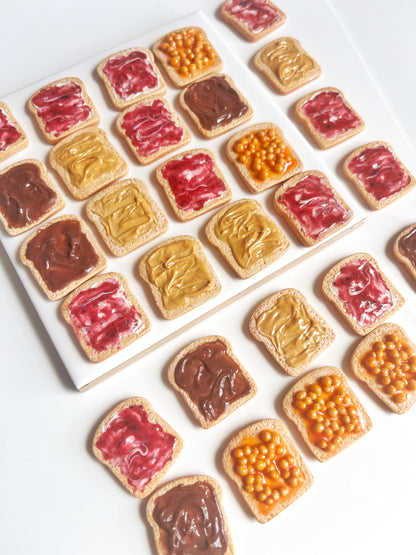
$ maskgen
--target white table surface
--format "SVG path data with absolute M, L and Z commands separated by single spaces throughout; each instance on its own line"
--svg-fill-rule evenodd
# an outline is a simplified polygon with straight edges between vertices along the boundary
M 416 446 L 415 434 L 416 408 L 400 417 L 384 409 L 357 380 L 350 380 L 375 423 L 372 432 L 328 463 L 322 464 L 310 457 L 299 436 L 294 436 L 316 480 L 310 491 L 270 523 L 262 526 L 255 521 L 234 493 L 218 464 L 220 449 L 229 435 L 255 418 L 283 417 L 280 407 L 281 394 L 291 382 L 247 335 L 247 318 L 259 299 L 275 291 L 270 285 L 249 298 L 238 314 L 242 326 L 229 327 L 229 321 L 236 321 L 236 307 L 230 307 L 223 318 L 211 319 L 190 332 L 177 344 L 167 346 L 84 394 L 76 392 L 7 257 L 1 252 L 0 338 L 1 352 L 1 406 L 4 413 L 0 462 L 0 554 L 154 554 L 153 541 L 144 520 L 144 504 L 128 494 L 92 456 L 89 443 L 98 422 L 110 408 L 128 396 L 143 395 L 178 430 L 187 422 L 186 456 L 172 467 L 168 479 L 213 468 L 224 492 L 224 500 L 237 553 L 297 554 L 413 553 Z M 36 2 L 3 0 L 2 10 L 0 98 L 16 90 L 197 9 L 213 13 L 220 3 L 209 0 L 154 0 L 150 2 L 122 0 L 110 5 L 96 0 L 60 3 L 44 0 Z M 191 422 L 182 405 L 167 384 L 165 374 L 167 362 L 187 341 L 214 331 L 227 336 L 264 393 L 254 400 L 242 422 L 237 416 L 206 432 Z M 356 1 L 331 0 L 409 141 L 416 145 L 416 115 L 413 98 L 416 82 L 413 57 L 416 45 L 414 36 L 415 4 L 410 0 L 393 3 L 383 0 Z M 390 256 L 391 236 L 383 233 L 382 215 L 364 224 L 359 241 L 356 236 L 345 237 L 331 252 L 318 254 L 323 269 L 344 254 L 363 249 L 380 256 L 388 273 L 407 297 L 406 306 L 394 320 L 415 331 L 414 298 L 416 287 Z M 357 340 L 319 294 L 319 279 L 306 282 L 295 274 L 281 280 L 275 290 L 292 285 L 302 287 L 317 309 L 327 315 L 337 334 L 337 345 L 322 360 L 326 365 L 338 360 L 350 378 L 348 357 Z M 403 202 L 398 209 L 385 211 L 386 225 L 404 227 L 413 213 Z M 195 437 L 206 434 L 207 450 L 195 452 L 193 468 L 188 463 Z M 155 373 L 162 384 L 157 394 L 154 388 Z M 316 262 L 305 266 L 305 275 L 316 268 Z M 310 7 L 311 0 L 295 0 Z M 408 197 L 415 203 L 415 193 Z

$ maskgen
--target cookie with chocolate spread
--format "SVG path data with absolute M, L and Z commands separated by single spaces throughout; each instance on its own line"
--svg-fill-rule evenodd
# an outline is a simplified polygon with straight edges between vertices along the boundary
M 283 25 L 286 20 L 286 15 L 273 3 L 269 0 L 226 0 L 221 7 L 221 15 L 224 20 L 229 23 L 245 38 L 250 41 L 256 41 Z
M 28 144 L 28 139 L 26 134 L 20 124 L 14 117 L 9 107 L 4 102 L 0 102 L 0 161 L 4 160 L 25 148 Z
M 412 277 L 416 280 L 416 224 L 412 224 L 399 233 L 394 242 L 393 247 L 393 253 L 397 260 L 404 265 Z

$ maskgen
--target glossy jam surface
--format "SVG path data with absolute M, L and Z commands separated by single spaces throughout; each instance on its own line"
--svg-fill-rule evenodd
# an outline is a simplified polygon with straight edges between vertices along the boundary
M 215 199 L 222 197 L 227 190 L 225 183 L 217 174 L 215 170 L 215 162 L 212 157 L 205 153 L 200 152 L 193 154 L 186 154 L 179 158 L 170 161 L 165 164 L 162 169 L 162 176 L 168 183 L 174 197 L 177 207 L 181 210 L 185 212 L 202 210 L 207 203 Z
M 19 140 L 22 135 L 18 130 L 11 122 L 7 114 L 0 108 L 0 152 L 4 152 L 8 148 L 17 141 Z
M 138 104 L 128 111 L 124 116 L 122 120 L 121 126 L 137 152 L 141 156 L 145 157 L 150 156 L 158 152 L 161 148 L 178 144 L 183 138 L 184 134 L 184 130 L 174 119 L 171 112 L 162 100 L 157 99 L 149 103 Z
M 350 161 L 348 165 L 348 169 L 359 181 L 368 193 L 370 193 L 377 201 L 385 199 L 399 192 L 410 184 L 411 180 L 411 176 L 395 157 L 391 151 L 383 145 L 370 148 L 366 148 Z
M 398 247 L 400 253 L 411 263 L 412 267 L 416 269 L 416 227 L 415 227 L 399 238 Z
M 278 197 L 278 202 L 282 205 L 286 207 L 290 214 L 297 219 L 301 227 L 302 234 L 314 240 L 318 240 L 322 235 L 332 228 L 346 222 L 352 217 L 352 211 L 339 201 L 334 192 L 320 177 L 313 175 L 308 175 L 292 187 L 288 188 L 283 194 Z
M 341 94 L 336 91 L 324 91 L 314 95 L 314 96 L 302 104 L 301 110 L 305 116 L 309 119 L 317 133 L 326 139 L 332 139 L 345 134 L 361 125 L 361 121 L 357 115 L 345 104 Z
M 282 16 L 268 0 L 230 0 L 226 3 L 225 10 L 231 15 L 235 17 L 245 25 L 249 31 L 256 34 L 261 32 L 270 27 L 280 20 Z
M 42 121 L 46 132 L 56 137 L 58 137 L 67 131 L 81 123 L 87 121 L 93 112 L 84 100 L 82 87 L 78 83 L 69 81 L 65 83 L 44 87 L 32 98 L 32 103 L 37 110 L 37 115 Z
M 365 259 L 356 259 L 345 264 L 334 278 L 331 285 L 337 290 L 337 296 L 342 303 L 346 312 L 357 321 L 360 326 L 368 326 L 374 324 L 381 317 L 395 306 L 395 301 L 390 290 L 379 272 L 371 262 Z
M 177 485 L 156 499 L 152 517 L 163 531 L 162 538 L 162 544 L 168 554 L 175 555 L 197 555 L 201 554 L 214 555 L 222 555 L 226 553 L 228 548 L 228 543 L 222 513 L 215 490 L 208 482 L 201 481 L 193 483 Z
M 141 492 L 155 475 L 163 469 L 167 463 L 171 461 L 173 452 L 176 442 L 176 437 L 164 431 L 161 425 L 151 421 L 145 409 L 140 405 L 132 405 L 123 408 L 113 416 L 97 440 L 96 445 L 107 462 L 116 467 L 126 477 L 129 484 L 136 491 Z

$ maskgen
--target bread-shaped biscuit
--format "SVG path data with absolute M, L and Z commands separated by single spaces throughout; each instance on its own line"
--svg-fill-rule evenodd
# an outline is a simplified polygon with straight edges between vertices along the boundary
M 233 352 L 232 347 L 228 340 L 221 336 L 215 335 L 202 338 L 192 342 L 180 351 L 168 366 L 168 379 L 174 389 L 180 393 L 196 419 L 203 428 L 207 429 L 219 423 L 257 394 L 257 388 L 252 378 Z
M 343 164 L 343 171 L 345 175 L 352 183 L 371 209 L 376 210 L 383 208 L 404 195 L 415 186 L 416 182 L 414 177 L 399 159 L 390 145 L 382 141 L 374 141 L 354 150 L 345 160 Z
M 260 49 L 256 54 L 254 58 L 254 65 L 268 80 L 280 94 L 288 94 L 310 82 L 318 78 L 321 74 L 321 69 L 319 65 L 302 47 L 300 42 L 296 39 L 292 37 L 281 37 L 269 43 Z
M 156 58 L 160 63 L 174 85 L 179 88 L 183 87 L 211 73 L 221 71 L 223 64 L 219 55 L 208 38 L 204 30 L 198 27 L 192 26 L 175 30 L 169 33 L 160 39 L 153 45 L 152 49 Z
M 264 300 L 256 309 L 252 315 L 249 324 L 249 329 L 253 337 L 264 345 L 267 350 L 285 372 L 292 376 L 297 376 L 307 368 L 335 339 L 335 333 L 326 322 L 307 301 L 305 297 L 297 290 L 288 288 L 280 291 Z
M 396 238 L 393 245 L 393 253 L 397 260 L 404 265 L 412 277 L 416 280 L 416 224 L 412 224 L 404 229 Z
M 396 288 L 380 269 L 376 260 L 367 253 L 356 253 L 343 259 L 331 268 L 325 276 L 322 283 L 322 291 L 326 298 L 332 302 L 352 329 L 359 335 L 365 335 L 387 319 L 403 305 L 404 299 Z
M 409 410 L 416 401 L 416 346 L 409 338 L 406 333 L 400 326 L 390 323 L 386 323 L 379 326 L 364 338 L 355 349 L 350 361 L 351 369 L 358 378 L 363 381 L 388 408 L 398 414 L 402 414 Z
M 40 161 L 35 159 L 25 159 L 6 168 L 0 172 L 0 220 L 9 234 L 15 236 L 35 227 L 63 208 L 65 204 L 61 194 L 48 174 L 46 166 Z
M 313 139 L 321 149 L 328 149 L 354 136 L 363 130 L 365 126 L 364 122 L 348 102 L 340 90 L 332 87 L 326 87 L 305 96 L 296 103 L 295 110 L 295 114 L 299 121 L 304 124 Z
M 331 184 L 326 175 L 319 171 L 309 170 L 295 175 L 278 188 L 274 196 L 274 206 L 277 212 L 282 215 L 301 241 L 306 246 L 312 246 L 322 241 L 337 232 L 351 221 L 353 214 L 352 210 Z
M 224 74 L 213 74 L 192 83 L 182 90 L 179 97 L 180 104 L 190 117 L 201 134 L 208 139 L 216 137 L 248 121 L 253 115 L 253 110 L 244 96 L 237 88 L 232 78 Z
M 83 350 L 92 362 L 101 362 L 130 344 L 148 332 L 151 326 L 148 318 L 131 289 L 126 278 L 120 274 L 112 272 L 97 276 L 89 280 L 67 296 L 61 306 L 61 314 L 72 329 Z
M 0 102 L 0 161 L 4 160 L 25 148 L 28 144 L 28 138 L 21 126 L 14 117 L 9 107 L 4 102 Z
M 54 144 L 70 134 L 83 128 L 98 125 L 100 117 L 91 99 L 87 93 L 84 83 L 79 79 L 74 77 L 70 77 L 57 80 L 41 88 L 31 96 L 28 102 L 28 108 L 34 116 L 40 130 L 45 138 L 49 143 Z
M 149 286 L 155 302 L 163 317 L 167 319 L 177 318 L 218 295 L 221 289 L 221 285 L 204 252 L 201 242 L 193 236 L 187 235 L 180 235 L 160 243 L 154 247 L 141 258 L 138 268 L 139 275 Z
M 226 555 L 234 555 L 233 543 L 222 502 L 222 491 L 217 481 L 208 476 L 197 475 L 183 477 L 168 483 L 160 488 L 149 498 L 146 508 L 146 517 L 153 530 L 156 548 L 158 555 L 169 555 L 173 553 L 194 555 L 206 553 Z M 180 518 L 178 523 L 178 514 Z
M 318 460 L 324 462 L 334 456 L 364 435 L 372 428 L 372 423 L 363 406 L 349 385 L 345 375 L 338 368 L 327 366 L 311 371 L 300 379 L 285 396 L 283 403 L 284 412 L 295 424 L 305 442 Z
M 240 493 L 254 515 L 260 523 L 267 523 L 307 491 L 313 483 L 313 476 L 305 464 L 297 448 L 291 438 L 285 424 L 275 419 L 264 419 L 244 428 L 231 439 L 223 452 L 222 461 L 225 472 L 236 484 Z
M 244 182 L 252 193 L 259 193 L 272 187 L 286 180 L 302 170 L 303 165 L 299 157 L 286 140 L 282 131 L 279 127 L 272 123 L 266 122 L 247 127 L 235 134 L 227 143 L 226 152 L 228 159 L 233 163 Z M 264 149 L 269 155 L 263 156 Z
M 240 278 L 245 279 L 264 269 L 284 254 L 291 245 L 286 235 L 279 227 L 267 214 L 260 203 L 252 199 L 240 199 L 229 204 L 217 212 L 208 223 L 205 229 L 207 238 L 220 252 Z
M 123 110 L 128 106 L 138 101 L 146 100 L 155 96 L 160 96 L 166 93 L 167 88 L 164 80 L 154 60 L 152 52 L 143 47 L 133 47 L 112 54 L 101 61 L 97 68 L 97 72 L 105 85 L 109 96 L 115 108 L 119 110 Z
M 273 3 L 269 0 L 226 0 L 221 7 L 221 15 L 224 20 L 231 25 L 245 38 L 250 41 L 256 41 L 262 38 L 284 24 L 286 20 L 286 15 Z
M 170 425 L 155 412 L 152 406 L 145 398 L 135 397 L 123 401 L 110 411 L 97 428 L 92 443 L 93 453 L 100 462 L 107 466 L 129 492 L 137 498 L 144 498 L 152 492 L 177 458 L 183 447 L 183 441 Z

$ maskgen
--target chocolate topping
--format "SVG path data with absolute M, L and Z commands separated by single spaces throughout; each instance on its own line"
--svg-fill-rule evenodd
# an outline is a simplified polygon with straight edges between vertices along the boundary
M 406 234 L 402 236 L 399 240 L 398 247 L 401 254 L 408 259 L 414 268 L 416 269 L 416 228 L 413 228 Z

